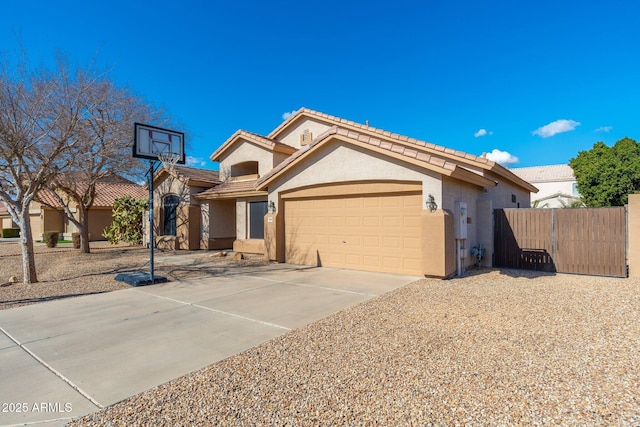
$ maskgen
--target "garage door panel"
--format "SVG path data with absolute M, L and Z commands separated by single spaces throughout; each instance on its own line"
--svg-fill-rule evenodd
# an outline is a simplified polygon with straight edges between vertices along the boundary
M 403 218 L 398 216 L 387 215 L 382 218 L 382 227 L 401 227 L 403 222 Z
M 398 208 L 403 206 L 403 202 L 401 198 L 397 197 L 384 197 L 380 200 L 382 200 L 382 207 L 387 208 Z
M 397 236 L 385 236 L 387 237 L 383 237 L 382 241 L 383 245 L 382 244 L 383 249 L 397 249 L 401 247 L 401 238 Z
M 402 247 L 406 249 L 414 249 L 418 250 L 421 249 L 421 239 L 418 237 L 403 237 Z
M 381 206 L 381 202 L 380 198 L 372 197 L 365 197 L 367 198 L 363 198 L 363 207 L 368 208 L 377 208 Z
M 285 201 L 285 250 L 288 263 L 294 260 L 302 260 L 311 265 L 320 264 L 329 267 L 346 268 L 417 275 L 421 275 L 421 230 L 422 198 L 420 192 L 413 193 L 378 195 L 369 195 L 357 197 L 329 197 L 317 199 L 290 199 Z
M 362 227 L 363 220 L 361 216 L 348 216 L 346 219 L 345 223 L 347 227 Z
M 397 269 L 402 265 L 401 263 L 401 259 L 398 257 L 388 257 L 384 256 L 383 258 L 382 256 L 382 265 L 386 270 L 386 268 L 393 269 Z
M 380 223 L 380 218 L 378 217 L 366 216 L 362 218 L 362 223 L 364 227 L 379 227 Z

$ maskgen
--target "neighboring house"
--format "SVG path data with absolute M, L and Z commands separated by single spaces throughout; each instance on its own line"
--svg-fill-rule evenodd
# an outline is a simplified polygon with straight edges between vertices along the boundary
M 105 240 L 102 234 L 104 229 L 112 223 L 112 209 L 115 199 L 128 195 L 137 198 L 148 198 L 148 193 L 145 187 L 135 184 L 123 178 L 121 179 L 111 179 L 107 181 L 97 183 L 96 190 L 96 196 L 94 204 L 89 211 L 89 225 L 90 241 Z M 61 233 L 60 239 L 71 240 L 71 234 L 78 231 L 76 226 L 66 217 L 62 209 L 52 194 L 47 191 L 43 191 L 38 194 L 39 200 L 32 201 L 29 208 L 29 213 L 33 236 L 34 240 L 42 240 L 44 231 L 56 231 Z M 0 205 L 0 217 L 3 227 L 10 224 L 14 225 L 6 209 Z M 76 208 L 72 206 L 72 212 L 76 212 Z
M 282 262 L 395 273 L 444 277 L 452 275 L 460 267 L 474 264 L 477 260 L 470 255 L 472 247 L 480 245 L 487 250 L 482 265 L 491 265 L 493 242 L 493 212 L 495 208 L 530 207 L 530 193 L 538 189 L 498 164 L 487 159 L 303 108 L 299 110 L 266 136 L 239 130 L 221 145 L 210 157 L 220 165 L 219 184 L 196 194 L 190 191 L 190 213 L 188 221 L 199 221 L 201 248 L 232 248 L 241 251 L 266 254 L 269 259 Z M 194 216 L 199 209 L 200 219 Z
M 531 203 L 536 205 L 540 208 L 561 208 L 580 201 L 581 197 L 577 189 L 577 182 L 572 168 L 568 165 L 557 165 L 539 166 L 519 168 L 512 168 L 511 171 L 522 179 L 536 186 L 540 191 L 531 197 Z
M 209 244 L 201 245 L 200 202 L 193 196 L 220 183 L 219 172 L 192 168 L 177 165 L 172 168 L 161 167 L 154 175 L 154 233 L 157 238 L 156 243 L 159 247 L 167 249 L 198 249 Z M 223 245 L 226 249 L 232 245 L 232 240 Z M 205 224 L 210 220 L 205 217 Z M 144 242 L 148 242 L 147 236 Z
M 0 227 L 1 229 L 5 229 L 18 228 L 17 224 L 13 221 L 8 212 L 6 207 L 1 203 L 0 204 Z

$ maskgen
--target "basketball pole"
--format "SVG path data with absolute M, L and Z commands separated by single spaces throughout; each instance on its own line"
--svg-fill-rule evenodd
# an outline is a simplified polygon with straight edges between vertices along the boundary
M 155 165 L 155 161 L 150 159 L 149 180 L 149 185 L 148 183 L 149 191 L 149 237 L 150 259 L 150 278 L 151 284 L 155 284 L 154 277 L 154 207 L 153 203 L 154 195 L 154 186 L 153 177 Z

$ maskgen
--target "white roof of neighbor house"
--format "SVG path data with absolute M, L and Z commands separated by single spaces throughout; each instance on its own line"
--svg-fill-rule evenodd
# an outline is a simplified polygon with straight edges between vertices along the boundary
M 512 168 L 509 170 L 522 179 L 528 182 L 533 183 L 568 181 L 575 181 L 576 179 L 572 169 L 569 165 L 562 164 L 558 165 L 552 165 L 517 168 Z

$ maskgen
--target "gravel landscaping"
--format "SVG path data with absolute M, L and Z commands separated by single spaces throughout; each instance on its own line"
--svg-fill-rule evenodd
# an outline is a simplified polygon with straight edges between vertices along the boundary
M 292 426 L 341 425 L 640 425 L 640 284 L 639 280 L 566 275 L 549 275 L 510 270 L 474 271 L 464 278 L 445 281 L 424 279 L 334 315 L 225 360 L 162 385 L 71 423 L 76 426 L 96 425 L 117 426 L 156 425 L 177 426 L 200 425 L 288 425 Z

